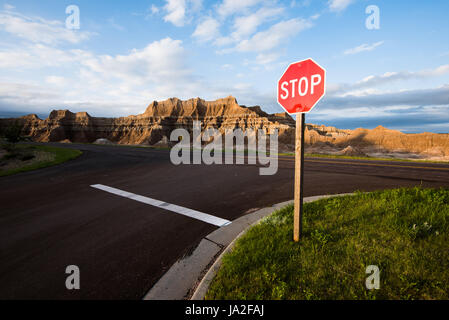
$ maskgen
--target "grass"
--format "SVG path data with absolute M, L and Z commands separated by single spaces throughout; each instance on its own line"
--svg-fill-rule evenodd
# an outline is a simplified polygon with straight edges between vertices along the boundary
M 415 299 L 449 299 L 449 189 L 424 189 L 417 187 L 410 189 L 398 189 L 369 193 L 358 193 L 354 196 L 337 197 L 304 204 L 303 226 L 301 243 L 292 242 L 293 206 L 287 206 L 261 221 L 237 241 L 235 247 L 223 257 L 223 263 L 208 291 L 205 299 Z M 367 265 L 377 265 L 380 270 L 380 290 L 368 290 L 365 285 Z
M 86 142 L 73 142 L 73 144 L 93 145 L 98 146 L 113 147 L 117 146 L 118 147 L 139 148 L 153 149 L 158 150 L 171 150 L 171 148 L 169 147 L 160 146 L 148 145 L 144 145 L 124 144 L 120 144 L 116 143 L 108 144 L 90 143 Z
M 306 153 L 304 156 L 314 158 L 325 158 L 340 159 L 363 160 L 387 161 L 413 162 L 439 163 L 447 164 L 449 161 L 426 160 L 424 159 L 412 159 L 398 158 L 380 157 L 358 156 L 337 155 L 327 154 Z M 295 153 L 279 153 L 280 156 L 295 156 Z
M 0 165 L 0 177 L 42 168 L 62 163 L 80 156 L 83 153 L 79 150 L 49 146 L 39 146 L 18 144 L 5 155 L 3 157 L 0 161 L 5 165 L 6 169 L 2 169 Z M 16 161 L 11 165 L 7 165 L 14 161 Z

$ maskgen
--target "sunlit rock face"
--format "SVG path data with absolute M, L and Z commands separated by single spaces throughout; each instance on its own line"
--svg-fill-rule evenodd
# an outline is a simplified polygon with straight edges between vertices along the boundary
M 273 128 L 279 129 L 280 139 L 290 143 L 295 122 L 288 114 L 266 114 L 259 106 L 251 107 L 240 106 L 233 96 L 213 101 L 208 101 L 198 98 L 191 99 L 184 101 L 174 98 L 159 102 L 155 101 L 151 103 L 143 114 L 114 118 L 91 117 L 87 112 L 73 113 L 68 110 L 53 110 L 47 119 L 41 120 L 35 115 L 29 115 L 18 119 L 24 126 L 23 133 L 29 136 L 35 141 L 41 142 L 70 140 L 72 142 L 93 142 L 99 139 L 106 139 L 114 143 L 123 144 L 141 144 L 152 145 L 162 142 L 169 141 L 171 131 L 177 128 L 185 128 L 191 132 L 193 127 L 193 120 L 201 121 L 201 129 L 203 130 L 213 127 L 221 133 L 238 128 L 245 132 L 248 128 L 255 130 L 260 129 L 269 130 Z M 0 125 L 5 127 L 16 119 L 0 119 Z

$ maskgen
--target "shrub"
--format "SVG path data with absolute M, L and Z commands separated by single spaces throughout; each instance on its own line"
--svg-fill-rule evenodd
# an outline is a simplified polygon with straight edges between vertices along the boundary
M 13 124 L 7 127 L 3 134 L 7 141 L 10 143 L 14 144 L 20 141 L 21 139 L 21 134 L 23 127 L 23 125 L 20 125 L 18 121 L 16 120 Z

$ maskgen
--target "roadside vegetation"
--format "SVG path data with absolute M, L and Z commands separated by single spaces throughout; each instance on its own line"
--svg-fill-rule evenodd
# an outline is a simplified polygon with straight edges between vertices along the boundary
M 43 146 L 19 144 L 12 149 L 8 146 L 1 146 L 0 149 L 0 169 L 0 177 L 42 168 L 62 163 L 80 156 L 83 153 L 79 150 L 49 146 Z
M 293 229 L 293 206 L 288 206 L 274 213 L 253 227 L 237 241 L 235 247 L 223 257 L 223 263 L 208 291 L 205 299 L 415 299 L 449 299 L 449 189 L 425 189 L 417 187 L 409 189 L 404 188 L 368 193 L 358 193 L 354 196 L 336 197 L 304 204 L 303 229 L 301 243 L 292 242 Z M 365 285 L 368 265 L 377 265 L 380 270 L 380 289 L 368 290 Z
M 449 161 L 443 161 L 420 159 L 401 158 L 385 157 L 381 157 L 359 156 L 337 155 L 328 154 L 312 153 L 305 153 L 303 157 L 310 158 L 324 158 L 339 159 L 362 160 L 388 161 L 410 162 L 414 162 L 437 163 L 447 164 Z M 293 153 L 279 153 L 280 156 L 290 156 L 294 157 L 296 155 Z
M 1 132 L 0 141 L 0 177 L 37 169 L 59 164 L 79 156 L 83 153 L 79 150 L 47 146 L 42 146 L 26 144 L 19 144 L 19 142 L 26 139 L 21 136 L 22 127 L 16 122 Z

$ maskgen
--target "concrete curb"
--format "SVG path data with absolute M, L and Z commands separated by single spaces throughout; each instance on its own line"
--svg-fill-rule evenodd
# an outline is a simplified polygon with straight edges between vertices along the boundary
M 181 259 L 174 264 L 145 295 L 144 300 L 181 300 L 185 299 L 200 300 L 204 299 L 206 293 L 211 282 L 219 268 L 224 254 L 232 249 L 237 239 L 241 237 L 250 227 L 275 211 L 293 202 L 293 200 L 272 205 L 272 207 L 266 207 L 241 217 L 235 220 L 230 224 L 214 231 L 205 237 L 195 249 L 192 254 Z M 310 202 L 329 197 L 351 195 L 352 193 L 327 195 L 308 197 L 304 198 L 304 202 Z

